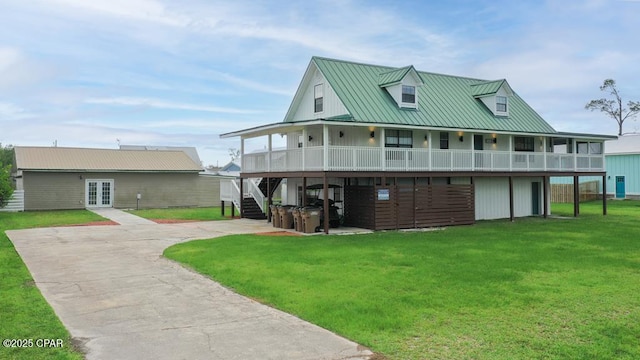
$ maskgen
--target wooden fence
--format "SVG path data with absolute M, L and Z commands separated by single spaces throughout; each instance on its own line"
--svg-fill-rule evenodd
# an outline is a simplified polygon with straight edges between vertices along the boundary
M 574 199 L 574 195 L 573 184 L 551 184 L 551 202 L 560 203 L 573 203 Z M 599 181 L 590 181 L 588 182 L 580 183 L 579 188 L 580 202 L 596 200 L 600 197 L 599 185 Z

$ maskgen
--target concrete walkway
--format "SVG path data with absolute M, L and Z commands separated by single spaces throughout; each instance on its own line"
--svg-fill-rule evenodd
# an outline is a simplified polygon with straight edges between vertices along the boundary
M 317 326 L 234 293 L 211 280 L 162 257 L 163 250 L 173 244 L 194 239 L 209 238 L 230 234 L 274 231 L 265 221 L 241 220 L 158 225 L 141 222 L 133 225 L 47 228 L 7 231 L 9 237 L 31 272 L 38 287 L 75 340 L 83 343 L 89 359 L 367 359 L 372 353 L 367 349 Z M 113 216 L 115 221 L 125 223 L 124 219 Z
M 153 221 L 134 215 L 118 209 L 112 208 L 92 208 L 87 209 L 101 216 L 116 222 L 121 225 L 146 225 L 155 224 Z

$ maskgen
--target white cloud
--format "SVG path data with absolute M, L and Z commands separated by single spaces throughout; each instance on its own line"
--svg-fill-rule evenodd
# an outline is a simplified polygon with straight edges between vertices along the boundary
M 131 21 L 142 21 L 156 23 L 171 26 L 185 26 L 189 23 L 189 19 L 183 16 L 168 12 L 166 8 L 161 2 L 153 0 L 93 0 L 89 1 L 81 0 L 48 0 L 48 2 L 52 2 L 92 13 L 121 18 Z
M 32 115 L 26 112 L 25 109 L 10 103 L 0 102 L 0 120 L 13 120 L 26 118 L 32 116 Z
M 154 108 L 209 112 L 235 114 L 258 114 L 262 111 L 236 108 L 221 107 L 195 104 L 171 102 L 159 99 L 131 97 L 113 97 L 111 98 L 90 98 L 84 101 L 85 103 L 92 104 L 98 104 L 122 106 L 136 106 Z

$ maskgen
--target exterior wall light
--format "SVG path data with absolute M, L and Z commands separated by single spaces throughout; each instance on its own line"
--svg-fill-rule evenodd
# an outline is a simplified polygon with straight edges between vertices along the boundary
M 460 135 L 459 137 L 459 141 L 462 142 L 464 141 L 464 139 L 463 135 Z
M 313 139 L 313 138 L 310 134 L 308 137 L 308 141 L 312 141 Z
M 341 139 L 344 135 L 344 132 L 343 131 L 339 131 L 339 136 Z
M 370 138 L 374 138 L 375 136 L 375 131 L 371 131 L 370 134 Z

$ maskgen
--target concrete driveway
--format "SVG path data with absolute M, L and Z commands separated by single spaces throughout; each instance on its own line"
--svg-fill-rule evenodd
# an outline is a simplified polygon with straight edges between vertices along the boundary
M 162 257 L 163 250 L 170 245 L 194 239 L 209 238 L 230 234 L 274 231 L 266 222 L 242 219 L 229 221 L 165 224 L 134 223 L 127 225 L 47 228 L 6 231 L 30 271 L 39 289 L 75 339 L 84 343 L 88 359 L 366 359 L 373 353 L 367 349 L 317 326 L 234 293 L 215 282 Z

